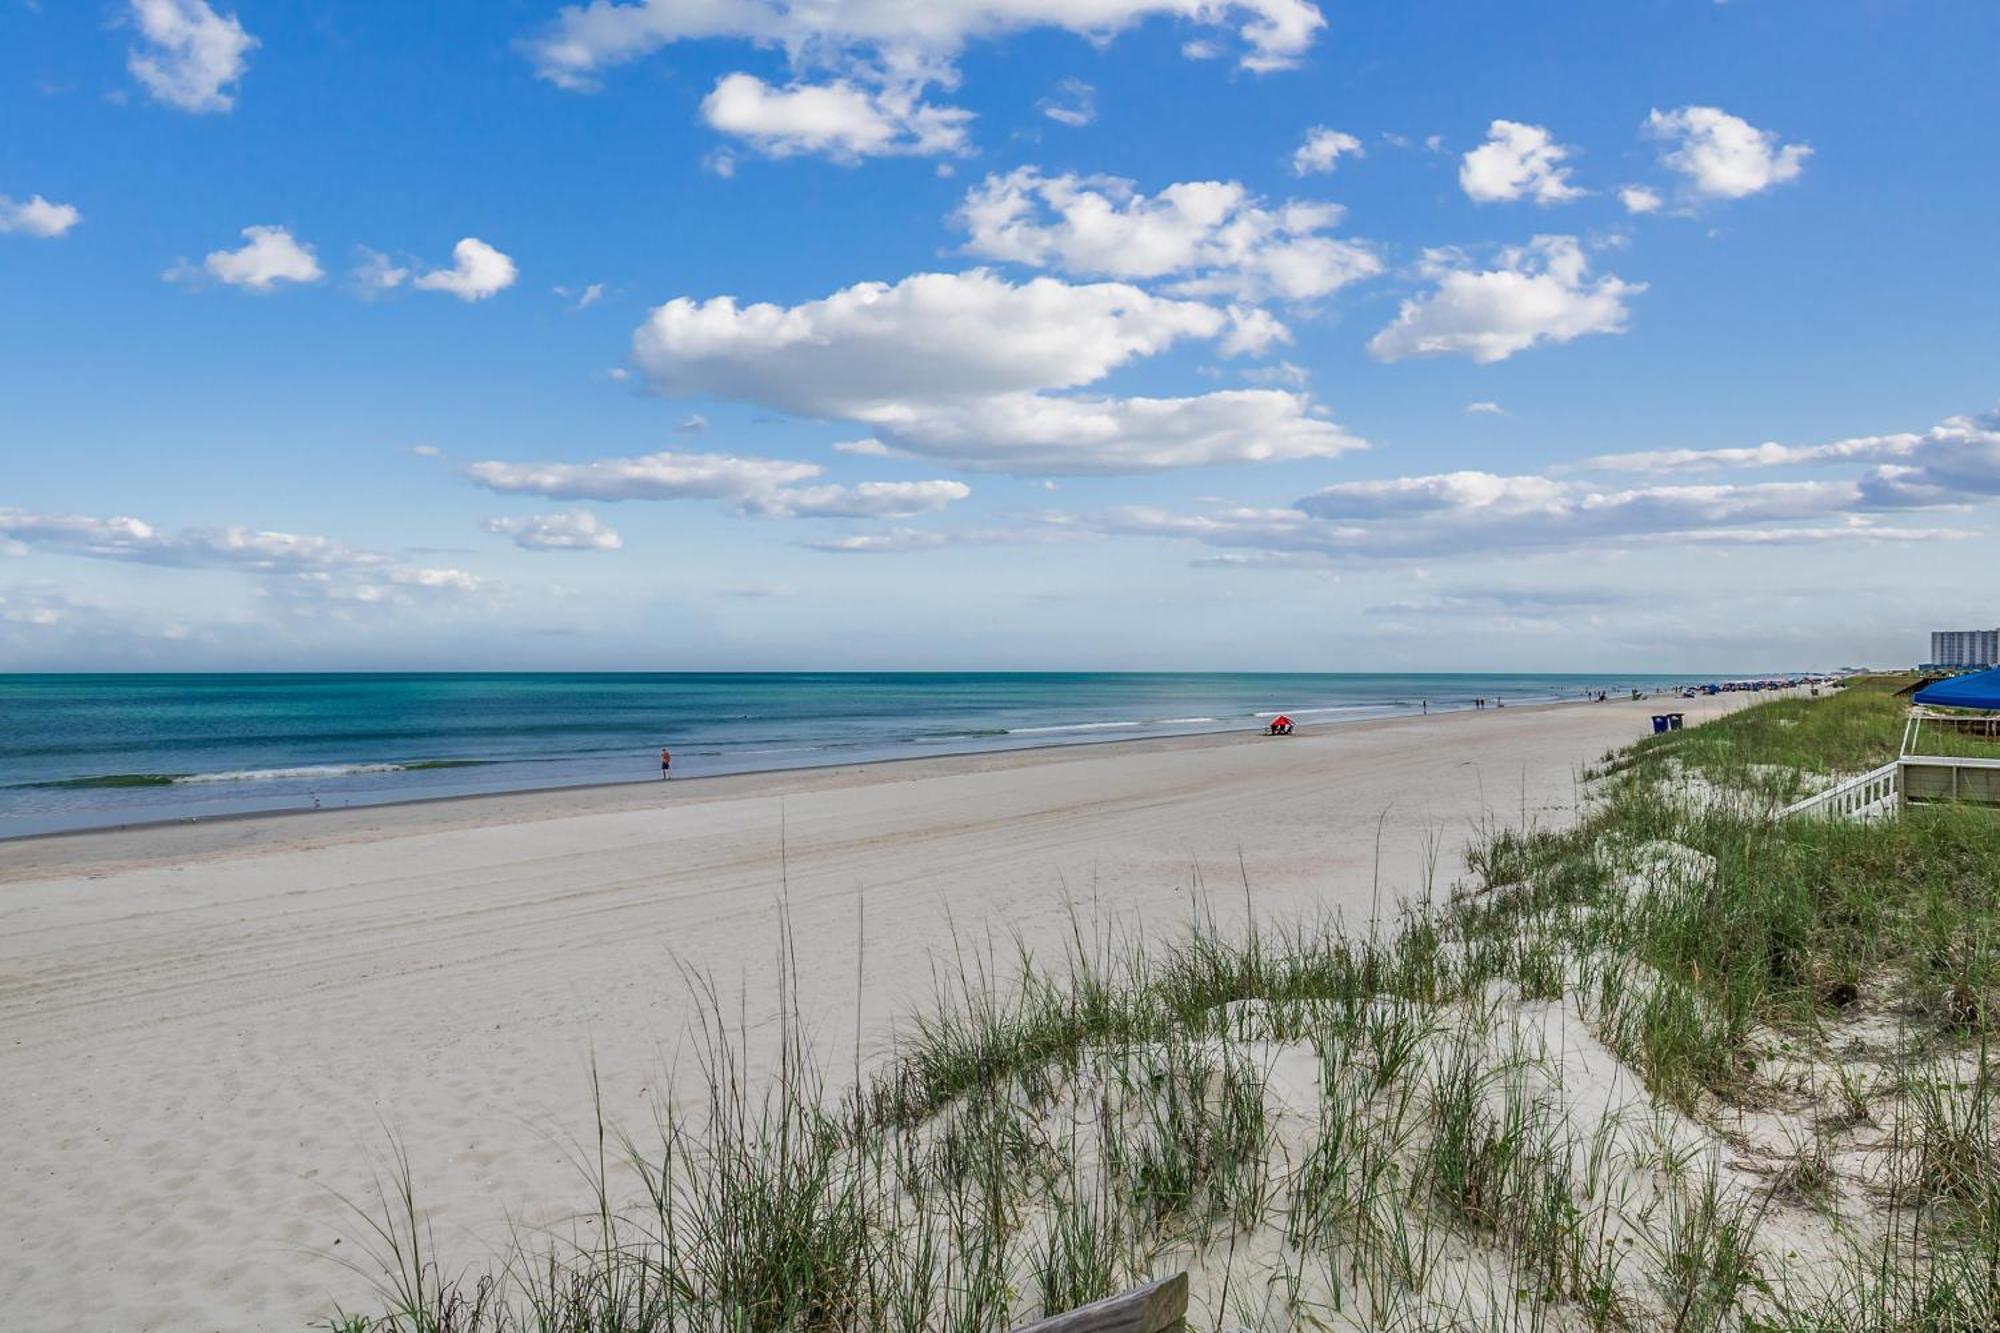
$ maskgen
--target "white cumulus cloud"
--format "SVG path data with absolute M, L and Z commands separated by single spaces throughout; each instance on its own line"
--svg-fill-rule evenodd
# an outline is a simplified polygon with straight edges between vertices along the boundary
M 947 401 L 1013 391 L 1067 388 L 1092 382 L 1135 358 L 1153 355 L 1183 339 L 1216 339 L 1230 328 L 1226 313 L 1206 304 L 1157 297 L 1129 284 L 1073 285 L 1045 277 L 1015 285 L 988 271 L 915 274 L 894 284 L 862 283 L 789 308 L 760 302 L 742 306 L 732 297 L 674 299 L 656 308 L 634 336 L 635 359 L 655 389 L 668 394 L 712 394 L 745 400 L 808 416 L 862 421 L 895 417 L 912 401 Z
M 415 278 L 413 285 L 418 289 L 445 292 L 467 302 L 484 300 L 513 285 L 518 275 L 516 265 L 510 257 L 476 237 L 466 237 L 457 242 L 453 250 L 454 265 L 448 269 L 433 269 Z
M 1625 186 L 1618 191 L 1618 197 L 1621 203 L 1630 214 L 1641 215 L 1657 212 L 1663 205 L 1663 200 L 1657 192 L 1649 188 L 1641 186 Z
M 295 239 L 284 226 L 251 226 L 243 229 L 245 244 L 236 249 L 210 252 L 199 267 L 180 262 L 164 275 L 169 280 L 195 285 L 211 280 L 265 294 L 285 284 L 306 284 L 320 281 L 325 276 L 312 247 Z
M 532 494 L 554 499 L 585 499 L 607 501 L 638 499 L 735 499 L 817 477 L 822 470 L 813 463 L 721 454 L 666 451 L 644 456 L 603 459 L 585 463 L 510 463 L 486 460 L 468 465 L 466 475 L 487 489 L 504 494 Z
M 0 507 L 0 538 L 30 549 L 96 559 L 173 568 L 233 570 L 258 577 L 266 588 L 289 596 L 309 592 L 316 597 L 367 588 L 382 592 L 386 584 L 445 593 L 472 592 L 483 584 L 478 577 L 461 570 L 411 566 L 386 553 L 355 547 L 333 538 L 231 525 L 164 531 L 143 520 L 125 515 L 111 518 Z
M 1309 174 L 1333 172 L 1342 156 L 1365 157 L 1365 151 L 1360 140 L 1352 135 L 1322 126 L 1315 126 L 1308 131 L 1303 142 L 1293 155 L 1291 164 L 1294 174 L 1302 177 Z
M 1570 183 L 1571 169 L 1563 165 L 1572 150 L 1554 140 L 1547 128 L 1497 118 L 1490 124 L 1487 142 L 1463 155 L 1459 178 L 1462 189 L 1475 202 L 1510 202 L 1526 197 L 1544 205 L 1569 201 L 1588 193 Z
M 1883 522 L 1890 515 L 1968 509 L 2000 499 L 2000 412 L 1948 418 L 1928 431 L 1856 437 L 1825 445 L 1613 455 L 1592 462 L 1645 469 L 1873 463 L 1856 474 L 1824 480 L 1612 486 L 1548 475 L 1508 475 L 1472 471 L 1338 483 L 1279 507 L 1221 506 L 1193 514 L 1136 506 L 1078 520 L 1096 531 L 1182 539 L 1250 556 L 1257 562 L 1354 557 L 1423 558 L 1519 551 L 1654 546 L 1807 546 L 1843 543 L 1911 543 L 1979 536 L 1981 527 L 1913 527 Z
M 1645 291 L 1644 284 L 1626 283 L 1611 274 L 1592 280 L 1587 259 L 1576 237 L 1542 235 L 1526 246 L 1504 250 L 1497 268 L 1482 271 L 1463 266 L 1454 256 L 1433 254 L 1426 268 L 1439 281 L 1432 292 L 1403 302 L 1396 320 L 1373 337 L 1368 346 L 1372 355 L 1383 361 L 1448 354 L 1465 355 L 1480 363 L 1496 362 L 1542 343 L 1564 343 L 1586 335 L 1623 333 L 1628 316 L 1626 300 Z
M 1808 145 L 1782 145 L 1775 133 L 1757 128 L 1717 107 L 1689 105 L 1669 112 L 1653 110 L 1642 128 L 1647 134 L 1671 145 L 1660 157 L 1665 165 L 1683 176 L 1696 196 L 1735 199 L 1752 195 L 1797 178 L 1812 150 Z
M 864 482 L 852 485 L 826 484 L 784 489 L 744 497 L 742 511 L 761 517 L 786 517 L 903 519 L 934 512 L 972 495 L 971 488 L 963 482 L 944 480 L 904 482 Z
M 593 513 L 582 509 L 573 509 L 550 514 L 491 517 L 482 524 L 487 531 L 512 538 L 516 545 L 529 550 L 617 550 L 623 546 L 622 537 Z
M 876 423 L 877 436 L 893 451 L 949 462 L 968 469 L 1033 476 L 1122 474 L 1234 463 L 1259 463 L 1333 458 L 1367 447 L 1365 441 L 1317 413 L 1309 395 L 1274 389 L 1242 389 L 1182 397 L 1094 397 L 1024 393 L 998 394 L 961 403 L 917 406 L 892 423 Z
M 742 514 L 773 518 L 903 518 L 936 511 L 971 494 L 970 487 L 957 481 L 867 482 L 851 485 L 818 482 L 825 469 L 811 462 L 692 452 L 664 452 L 651 455 L 602 459 L 580 464 L 483 461 L 467 466 L 465 475 L 486 488 L 502 494 L 531 494 L 554 499 L 589 499 L 603 501 L 708 499 L 730 502 Z
M 1382 271 L 1383 263 L 1370 246 L 1325 235 L 1343 216 L 1337 205 L 1297 202 L 1268 205 L 1239 183 L 1210 181 L 1175 183 L 1148 197 L 1129 181 L 1111 177 L 1048 176 L 1030 167 L 990 177 L 969 193 L 955 218 L 969 233 L 968 250 L 981 256 L 1076 274 L 1131 280 L 1174 278 L 1170 291 L 1183 296 L 1228 296 L 1239 301 L 1317 299 Z
M 1015 285 L 986 270 L 957 274 L 916 274 L 896 284 L 865 283 L 795 306 L 741 305 L 732 298 L 676 299 L 657 308 L 634 336 L 634 359 L 655 391 L 671 395 L 728 397 L 805 416 L 866 426 L 875 449 L 951 461 L 962 467 L 1034 475 L 1136 471 L 1217 463 L 1334 456 L 1361 443 L 1325 419 L 1305 395 L 1266 391 L 1159 398 L 1069 394 L 1132 362 L 1190 340 L 1211 341 L 1226 354 L 1260 349 L 1286 337 L 1284 327 L 1264 311 L 1159 297 L 1124 283 L 1072 284 L 1044 277 Z
M 597 0 L 563 7 L 551 24 L 521 43 L 543 77 L 572 90 L 596 88 L 604 70 L 685 40 L 733 39 L 784 50 L 793 78 L 781 88 L 743 72 L 721 80 L 702 108 L 709 123 L 775 157 L 817 152 L 847 162 L 890 153 L 962 153 L 970 111 L 924 100 L 928 88 L 958 86 L 957 58 L 967 43 L 1039 28 L 1067 29 L 1098 43 L 1143 20 L 1159 18 L 1234 30 L 1242 41 L 1241 67 L 1258 72 L 1293 67 L 1310 47 L 1325 20 L 1311 0 L 1088 0 L 1080 5 L 1051 4 L 1048 0 Z M 1088 97 L 1071 92 L 1043 108 L 1062 123 L 1085 124 L 1095 113 Z M 734 169 L 727 154 L 709 158 L 721 175 Z
M 233 15 L 220 15 L 204 0 L 131 0 L 129 12 L 142 40 L 129 54 L 128 68 L 155 99 L 191 113 L 227 112 L 235 103 L 234 86 L 245 73 L 248 52 L 259 44 Z
M 0 233 L 19 233 L 44 239 L 60 237 L 82 221 L 82 213 L 71 204 L 54 203 L 37 194 L 24 201 L 17 201 L 6 195 L 0 195 Z
M 746 72 L 723 76 L 702 103 L 703 118 L 715 130 L 747 140 L 757 150 L 773 158 L 820 152 L 840 162 L 893 154 L 928 155 L 962 150 L 970 112 L 921 102 L 919 89 L 907 85 L 871 90 L 846 80 L 817 83 L 799 82 L 779 89 Z
M 797 62 L 830 64 L 860 56 L 885 69 L 947 64 L 971 40 L 996 38 L 1036 28 L 1056 28 L 1098 41 L 1148 18 L 1174 18 L 1212 28 L 1233 28 L 1243 43 L 1242 66 L 1259 71 L 1291 67 L 1301 59 L 1326 21 L 1310 0 L 1094 0 L 1064 6 L 1044 0 L 680 0 L 593 0 L 564 7 L 548 26 L 522 44 L 543 77 L 570 88 L 594 88 L 603 71 L 681 41 L 732 38 L 782 48 Z

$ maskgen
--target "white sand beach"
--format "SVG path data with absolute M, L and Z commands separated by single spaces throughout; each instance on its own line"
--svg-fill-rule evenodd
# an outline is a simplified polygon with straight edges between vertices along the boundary
M 752 1026 L 773 1017 L 781 898 L 789 903 L 803 1005 L 833 1049 L 885 1049 L 895 1016 L 927 991 L 930 960 L 958 937 L 1058 947 L 1072 908 L 1171 934 L 1201 885 L 1235 912 L 1246 896 L 1269 917 L 1336 911 L 1357 928 L 1421 885 L 1432 854 L 1448 879 L 1468 834 L 1481 823 L 1560 822 L 1574 806 L 1578 768 L 1644 733 L 1657 702 L 1493 710 L 1320 728 L 1281 738 L 1238 735 L 1113 744 L 640 786 L 558 791 L 0 843 L 0 1283 L 10 1330 L 300 1330 L 341 1302 L 366 1306 L 367 1282 L 329 1256 L 358 1256 L 365 1234 L 341 1198 L 368 1203 L 393 1133 L 406 1149 L 447 1260 L 475 1261 L 504 1238 L 508 1219 L 541 1223 L 572 1210 L 584 1195 L 568 1145 L 590 1132 L 593 1059 L 611 1120 L 644 1127 L 690 1012 L 682 965 L 706 972 Z M 1748 697 L 1674 702 L 1696 722 Z

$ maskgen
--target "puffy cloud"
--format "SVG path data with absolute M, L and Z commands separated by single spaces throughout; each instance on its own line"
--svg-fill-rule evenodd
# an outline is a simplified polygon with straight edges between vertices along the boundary
M 1052 95 L 1043 99 L 1038 106 L 1046 117 L 1073 128 L 1080 128 L 1093 122 L 1096 117 L 1095 90 L 1093 86 L 1076 77 L 1068 77 L 1060 81 Z
M 1058 396 L 1027 393 L 995 395 L 962 403 L 913 409 L 894 422 L 876 423 L 877 436 L 891 449 L 972 469 L 1036 476 L 1134 473 L 1187 467 L 1332 458 L 1367 447 L 1365 441 L 1315 413 L 1309 396 L 1273 389 L 1246 389 L 1175 398 Z
M 1309 174 L 1333 172 L 1342 156 L 1365 157 L 1365 151 L 1360 140 L 1352 135 L 1322 126 L 1314 126 L 1307 133 L 1303 142 L 1293 155 L 1291 164 L 1294 174 L 1302 177 Z
M 969 193 L 955 218 L 971 234 L 967 249 L 981 256 L 1084 275 L 1129 279 L 1178 278 L 1170 290 L 1181 295 L 1226 295 L 1242 301 L 1316 299 L 1382 271 L 1382 262 L 1370 247 L 1322 234 L 1341 220 L 1342 210 L 1335 205 L 1292 202 L 1268 207 L 1236 182 L 1189 182 L 1170 185 L 1153 197 L 1138 193 L 1132 182 L 1107 177 L 1045 176 L 1033 168 L 1020 168 L 1004 176 L 992 176 Z
M 1715 107 L 1689 105 L 1667 113 L 1654 109 L 1642 127 L 1647 134 L 1674 145 L 1660 158 L 1665 165 L 1684 176 L 1695 195 L 1716 198 L 1743 198 L 1797 178 L 1813 149 L 1805 145 L 1780 145 L 1776 134 L 1758 128 Z
M 1702 450 L 1678 449 L 1599 455 L 1584 460 L 1581 466 L 1602 471 L 1648 473 L 1697 472 L 1787 466 L 1804 466 L 1845 461 L 1883 461 L 1908 457 L 1924 438 L 1918 434 L 1865 437 L 1814 446 L 1786 446 L 1771 441 L 1754 446 Z
M 909 482 L 865 482 L 853 485 L 828 484 L 780 490 L 746 497 L 741 508 L 747 513 L 767 517 L 809 517 L 899 519 L 935 512 L 972 495 L 970 486 L 957 481 L 933 480 Z
M 1161 352 L 1184 338 L 1217 338 L 1231 329 L 1227 313 L 1205 304 L 1161 298 L 1125 284 L 1071 285 L 1046 277 L 1015 285 L 988 271 L 918 274 L 894 284 L 862 283 L 796 306 L 678 298 L 656 308 L 634 336 L 634 357 L 656 390 L 671 394 L 718 394 L 809 416 L 868 421 L 897 418 L 912 401 L 953 401 L 998 393 L 1069 387 L 1091 383 L 1133 359 Z
M 142 42 L 129 53 L 128 68 L 155 99 L 191 113 L 227 112 L 234 106 L 234 87 L 246 70 L 248 52 L 259 44 L 233 15 L 220 15 L 204 0 L 131 0 L 130 13 Z
M 164 275 L 167 279 L 195 286 L 208 279 L 266 294 L 282 285 L 319 282 L 325 275 L 311 246 L 297 241 L 284 226 L 249 226 L 241 231 L 247 242 L 236 250 L 210 252 L 199 268 L 180 262 Z
M 1402 302 L 1397 319 L 1369 342 L 1370 353 L 1382 361 L 1448 354 L 1464 354 L 1481 363 L 1493 363 L 1541 343 L 1564 343 L 1586 335 L 1623 333 L 1628 315 L 1626 300 L 1645 291 L 1645 284 L 1626 283 L 1611 275 L 1590 281 L 1587 260 L 1575 236 L 1541 236 L 1528 245 L 1503 251 L 1498 269 L 1476 271 L 1462 266 L 1453 255 L 1433 254 L 1426 269 L 1439 280 L 1434 292 Z
M 1663 200 L 1657 192 L 1649 188 L 1641 186 L 1625 186 L 1618 191 L 1618 196 L 1621 203 L 1629 213 L 1636 215 L 1655 213 L 1663 206 Z
M 54 203 L 38 194 L 19 202 L 6 195 L 0 195 L 0 234 L 18 233 L 44 239 L 59 237 L 81 222 L 83 216 L 74 205 Z
M 488 489 L 500 494 L 532 494 L 554 499 L 613 501 L 635 499 L 736 499 L 818 477 L 822 469 L 813 463 L 708 453 L 669 452 L 634 457 L 610 458 L 580 464 L 483 461 L 467 465 L 466 476 Z
M 617 550 L 623 545 L 621 536 L 588 510 L 573 509 L 552 514 L 492 517 L 484 521 L 486 531 L 512 538 L 516 545 L 528 550 Z
M 268 591 L 287 596 L 347 596 L 356 589 L 374 589 L 379 595 L 360 595 L 356 600 L 389 600 L 389 589 L 400 588 L 440 594 L 469 593 L 482 586 L 482 580 L 466 571 L 412 566 L 384 553 L 354 547 L 336 539 L 235 526 L 191 528 L 169 534 L 136 517 L 101 517 L 0 508 L 0 538 L 29 548 L 90 558 L 173 568 L 233 570 L 261 577 Z
M 1459 178 L 1462 189 L 1474 202 L 1507 202 L 1529 197 L 1544 205 L 1569 201 L 1588 193 L 1570 184 L 1570 169 L 1562 164 L 1572 150 L 1556 142 L 1544 127 L 1497 119 L 1490 124 L 1487 142 L 1463 155 Z
M 657 392 L 722 395 L 812 417 L 856 422 L 871 430 L 872 448 L 951 461 L 962 467 L 1033 475 L 1122 472 L 1232 462 L 1335 456 L 1363 443 L 1321 417 L 1305 395 L 1268 391 L 1223 392 L 1184 398 L 1063 395 L 1186 339 L 1213 340 L 1224 353 L 1259 349 L 1287 335 L 1266 312 L 1157 297 L 1125 283 L 1073 285 L 1045 277 L 1014 285 L 987 271 L 916 275 L 895 284 L 862 284 L 798 306 L 741 305 L 726 297 L 699 302 L 684 298 L 661 305 L 635 335 L 635 359 Z
M 1434 558 L 1468 554 L 1622 546 L 1640 542 L 1771 544 L 1778 541 L 1904 540 L 1902 530 L 1875 527 L 1850 513 L 1863 499 L 1853 483 L 1805 483 L 1752 486 L 1660 487 L 1608 492 L 1540 477 L 1512 477 L 1470 472 L 1328 488 L 1285 508 L 1232 508 L 1188 516 L 1151 508 L 1129 508 L 1095 520 L 1101 531 L 1187 539 L 1212 547 L 1325 558 Z M 1954 535 L 1933 530 L 1926 537 Z
M 1658 545 L 1806 546 L 1839 543 L 1907 543 L 1978 536 L 1972 528 L 1885 526 L 1882 516 L 1969 507 L 2000 497 L 2000 412 L 1951 418 L 1922 433 L 1863 437 L 1777 454 L 1778 445 L 1740 452 L 1753 464 L 1888 460 L 1851 478 L 1742 484 L 1668 484 L 1618 488 L 1555 477 L 1471 471 L 1340 483 L 1276 508 L 1224 507 L 1190 515 L 1136 506 L 1085 520 L 1096 531 L 1185 539 L 1247 557 L 1230 563 L 1290 563 L 1348 558 L 1423 558 L 1478 553 Z
M 523 44 L 541 76 L 568 88 L 593 88 L 602 71 L 688 39 L 734 38 L 784 48 L 796 63 L 837 63 L 862 57 L 885 69 L 930 67 L 948 76 L 949 62 L 968 42 L 1045 26 L 1062 29 L 1097 40 L 1151 17 L 1172 17 L 1211 27 L 1234 27 L 1246 46 L 1241 65 L 1259 71 L 1291 67 L 1308 49 L 1325 20 L 1309 0 L 1090 0 L 1078 5 L 1053 5 L 1044 0 L 818 0 L 593 0 L 563 8 L 551 24 Z
M 1950 417 L 1925 431 L 1851 437 L 1819 445 L 1791 446 L 1770 442 L 1741 448 L 1663 450 L 1601 455 L 1584 460 L 1582 467 L 1614 472 L 1667 473 L 1784 467 L 1808 467 L 1857 462 L 1879 465 L 1863 475 L 1861 486 L 1867 502 L 1874 507 L 1895 508 L 1971 503 L 2000 494 L 2000 411 Z
M 702 103 L 703 117 L 713 129 L 748 140 L 759 151 L 774 157 L 820 152 L 843 162 L 890 154 L 935 154 L 962 150 L 970 112 L 922 103 L 916 88 L 905 86 L 872 91 L 842 79 L 826 83 L 796 83 L 777 89 L 748 73 L 725 75 Z
M 454 266 L 449 269 L 434 269 L 415 278 L 413 285 L 419 289 L 445 292 L 467 302 L 484 300 L 513 285 L 517 277 L 516 265 L 510 257 L 476 237 L 466 237 L 457 242 L 453 250 Z
M 1922 434 L 1899 462 L 1880 465 L 1864 476 L 1862 487 L 1870 503 L 1885 508 L 1912 507 L 1974 503 L 2000 496 L 2000 410 L 1973 416 L 1951 417 Z M 1841 444 L 1863 449 L 1871 441 L 1895 441 L 1901 437 L 1865 437 Z
M 594 0 L 564 8 L 542 32 L 522 43 L 542 76 L 567 88 L 592 89 L 603 70 L 683 40 L 733 38 L 785 50 L 794 79 L 781 89 L 740 71 L 724 77 L 702 105 L 710 126 L 743 137 L 771 157 L 820 152 L 843 162 L 894 153 L 934 154 L 964 152 L 969 110 L 925 102 L 926 88 L 957 86 L 956 57 L 969 41 L 1051 26 L 1102 40 L 1141 20 L 1157 16 L 1237 29 L 1245 45 L 1242 67 L 1259 71 L 1291 67 L 1300 59 L 1325 21 L 1310 0 L 1089 0 L 1081 6 L 1055 6 L 1044 0 L 707 0 Z M 1044 104 L 1044 111 L 1065 124 L 1085 124 L 1095 114 L 1086 89 Z M 726 176 L 734 170 L 734 157 L 712 154 L 710 168 Z
M 935 511 L 971 495 L 970 487 L 956 481 L 866 482 L 851 486 L 816 482 L 825 469 L 809 462 L 703 453 L 668 452 L 636 457 L 604 459 L 582 464 L 478 462 L 467 467 L 466 474 L 480 485 L 502 494 L 531 494 L 555 499 L 636 500 L 710 499 L 731 502 L 743 514 L 776 518 L 829 517 L 902 518 Z
M 232 526 L 190 529 L 174 534 L 164 533 L 141 519 L 122 516 L 109 518 L 0 508 L 0 534 L 31 548 L 45 548 L 94 558 L 181 567 L 237 567 L 266 572 L 341 566 L 388 564 L 388 557 L 356 549 L 334 539 Z

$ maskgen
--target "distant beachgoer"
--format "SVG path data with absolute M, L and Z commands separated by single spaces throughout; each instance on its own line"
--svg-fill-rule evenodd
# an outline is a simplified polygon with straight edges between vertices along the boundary
M 1421 702 L 1422 715 L 1427 716 L 1428 708 L 1427 699 Z
M 671 755 L 668 747 L 662 747 L 660 751 L 661 780 L 670 780 Z

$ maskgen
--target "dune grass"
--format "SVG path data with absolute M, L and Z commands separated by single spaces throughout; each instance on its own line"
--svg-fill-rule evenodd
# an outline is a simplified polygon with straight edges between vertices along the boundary
M 592 1198 L 571 1227 L 520 1234 L 500 1262 L 461 1270 L 438 1259 L 406 1170 L 376 1215 L 382 1308 L 329 1321 L 341 1333 L 1002 1330 L 1180 1268 L 1197 1275 L 1192 1328 L 1967 1330 L 2000 1327 L 2000 1055 L 1991 1050 L 2000 975 L 2000 816 L 1930 807 L 1884 822 L 1783 821 L 1685 796 L 1681 773 L 1723 784 L 1865 764 L 1886 730 L 1885 695 L 1853 691 L 1824 700 L 1771 703 L 1618 755 L 1574 828 L 1487 830 L 1458 883 L 1404 886 L 1413 902 L 1393 929 L 1354 935 L 1334 920 L 1270 923 L 1231 903 L 1204 901 L 1175 936 L 1078 918 L 1066 948 L 1044 957 L 1021 947 L 1006 967 L 959 959 L 886 1059 L 841 1078 L 787 1010 L 769 1077 L 750 1078 L 751 1049 L 697 984 L 699 1099 L 666 1107 L 646 1134 L 599 1133 Z M 1613 1062 L 1637 1089 L 1598 1077 Z

